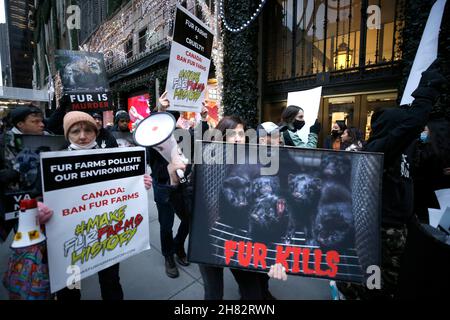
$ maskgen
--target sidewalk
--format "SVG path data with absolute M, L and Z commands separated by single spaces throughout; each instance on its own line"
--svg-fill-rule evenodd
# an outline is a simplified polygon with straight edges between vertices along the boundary
M 130 300 L 202 300 L 204 292 L 200 273 L 196 264 L 185 267 L 179 266 L 180 276 L 175 279 L 168 278 L 165 273 L 164 260 L 161 254 L 159 232 L 159 223 L 157 217 L 157 212 L 152 192 L 149 196 L 150 228 L 150 237 L 151 249 L 120 263 L 120 275 L 125 299 Z M 299 299 L 331 299 L 328 281 L 294 276 L 288 276 L 287 282 L 274 280 L 270 280 L 270 292 L 278 299 L 294 300 Z M 87 300 L 101 300 L 98 277 L 95 275 L 81 281 L 82 299 Z M 238 287 L 230 271 L 225 269 L 224 276 L 224 300 L 239 299 Z M 10 252 L 9 245 L 12 241 L 12 233 L 8 241 L 0 245 L 0 275 L 2 276 L 5 270 Z M 0 301 L 8 298 L 7 293 L 2 284 L 0 284 Z M 178 219 L 175 226 L 179 224 Z

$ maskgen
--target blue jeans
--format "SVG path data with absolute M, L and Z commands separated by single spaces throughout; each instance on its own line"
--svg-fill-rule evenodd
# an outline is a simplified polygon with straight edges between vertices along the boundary
M 153 184 L 154 192 L 154 200 L 155 200 L 158 212 L 158 218 L 160 225 L 160 231 L 161 249 L 163 256 L 167 257 L 174 254 L 180 249 L 184 248 L 184 244 L 189 232 L 189 224 L 188 217 L 184 217 L 175 212 L 175 211 L 169 200 L 169 187 L 166 185 L 155 183 Z M 173 228 L 175 213 L 181 220 L 175 239 L 173 236 Z

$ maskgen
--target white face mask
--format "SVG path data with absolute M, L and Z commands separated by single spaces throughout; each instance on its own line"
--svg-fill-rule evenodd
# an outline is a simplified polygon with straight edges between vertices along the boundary
M 81 146 L 81 145 L 76 144 L 72 142 L 71 143 L 69 147 L 69 149 L 74 150 L 82 150 L 91 149 L 95 148 L 97 144 L 95 139 L 90 144 Z

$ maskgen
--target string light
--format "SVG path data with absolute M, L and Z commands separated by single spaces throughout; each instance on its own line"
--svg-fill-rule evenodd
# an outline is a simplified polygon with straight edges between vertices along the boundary
M 246 22 L 241 26 L 236 28 L 230 27 L 226 20 L 224 12 L 223 0 L 220 0 L 219 7 L 220 5 L 220 17 L 224 25 L 227 30 L 233 33 L 237 33 L 242 31 L 248 27 L 258 16 L 259 14 L 262 10 L 266 2 L 266 0 L 261 0 L 256 10 Z

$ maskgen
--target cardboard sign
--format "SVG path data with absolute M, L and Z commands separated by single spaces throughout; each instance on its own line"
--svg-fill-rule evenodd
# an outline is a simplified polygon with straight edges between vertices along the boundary
M 209 28 L 189 12 L 181 6 L 177 5 L 175 26 L 170 56 L 166 86 L 167 96 L 171 104 L 170 110 L 196 112 L 201 112 L 202 106 L 202 102 L 205 96 L 211 59 L 212 46 L 213 42 L 213 35 Z
M 97 111 L 104 111 L 113 109 L 112 102 L 103 54 L 82 51 L 56 50 L 55 57 L 56 68 L 60 74 L 63 87 L 63 91 L 62 104 L 69 106 L 70 111 L 86 111 L 90 112 Z
M 2 202 L 4 207 L 2 211 L 5 220 L 10 220 L 18 218 L 19 210 L 19 205 L 21 200 L 34 198 L 42 196 L 39 161 L 41 152 L 60 150 L 67 146 L 67 142 L 63 136 L 21 135 L 14 135 L 9 133 L 5 135 L 5 146 L 4 150 L 5 168 L 9 169 L 18 173 L 18 179 L 12 180 L 5 186 L 5 191 L 2 196 L 3 200 Z
M 253 270 L 268 271 L 271 265 L 281 262 L 290 274 L 362 283 L 368 274 L 367 267 L 380 264 L 380 222 L 381 214 L 380 199 L 383 155 L 374 153 L 342 152 L 284 147 L 268 149 L 256 145 L 238 146 L 229 144 L 198 142 L 202 159 L 196 159 L 195 171 L 195 197 L 189 247 L 189 260 L 198 263 Z M 238 164 L 228 164 L 233 157 Z M 243 147 L 245 153 L 235 150 Z
M 77 151 L 50 152 L 42 154 L 41 161 L 42 179 L 45 204 L 55 212 L 46 226 L 51 291 L 55 292 L 71 284 L 70 277 L 72 270 L 78 270 L 79 279 L 83 279 L 130 257 L 150 248 L 148 217 L 148 199 L 143 180 L 146 165 L 144 148 L 137 147 L 124 149 L 100 149 Z

